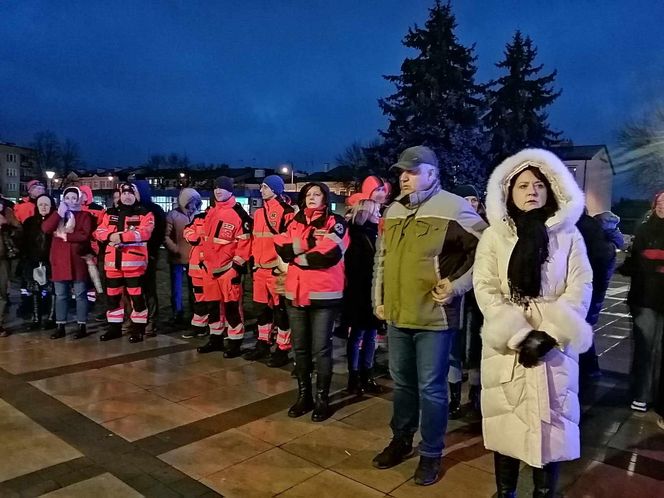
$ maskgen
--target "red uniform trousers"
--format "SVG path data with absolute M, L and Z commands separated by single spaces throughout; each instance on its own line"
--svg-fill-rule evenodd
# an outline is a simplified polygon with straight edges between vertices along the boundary
M 216 278 L 208 276 L 192 276 L 195 300 L 194 307 L 194 315 L 192 319 L 192 325 L 198 327 L 209 326 L 211 335 L 222 335 L 226 327 L 229 339 L 242 339 L 244 335 L 244 329 L 241 306 L 242 288 L 241 283 L 230 281 L 241 278 L 233 271 L 229 271 Z
M 285 307 L 285 301 L 276 291 L 276 276 L 271 268 L 258 268 L 253 275 L 253 300 L 258 306 L 258 341 L 271 342 L 270 338 L 274 325 L 277 329 L 276 343 L 279 349 L 287 351 L 291 349 L 291 336 L 287 313 Z
M 124 308 L 121 303 L 124 290 L 126 289 L 130 299 L 132 308 L 130 319 L 133 323 L 140 324 L 146 324 L 148 312 L 146 303 L 142 288 L 145 269 L 141 268 L 130 269 L 123 271 L 112 268 L 106 268 L 107 287 L 106 291 L 107 297 L 107 310 L 106 314 L 108 323 L 116 323 L 121 324 L 124 320 Z

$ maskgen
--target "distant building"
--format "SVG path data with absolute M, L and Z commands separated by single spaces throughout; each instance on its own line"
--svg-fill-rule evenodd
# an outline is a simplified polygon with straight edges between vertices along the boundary
M 612 196 L 613 178 L 615 171 L 606 145 L 585 145 L 579 146 L 571 145 L 555 146 L 551 150 L 561 158 L 573 174 L 578 184 L 584 192 L 586 197 L 586 206 L 590 215 L 610 210 L 612 205 Z
M 26 183 L 36 177 L 36 171 L 37 155 L 35 150 L 30 148 L 18 146 L 12 143 L 0 142 L 0 192 L 6 197 L 10 199 L 17 200 L 26 191 Z

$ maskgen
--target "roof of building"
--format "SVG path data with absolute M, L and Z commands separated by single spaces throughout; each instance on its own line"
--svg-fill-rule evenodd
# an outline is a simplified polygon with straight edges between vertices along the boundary
M 0 146 L 5 146 L 14 148 L 21 149 L 33 152 L 37 151 L 33 148 L 28 147 L 24 146 L 21 146 L 11 142 L 8 142 L 0 141 Z
M 326 172 L 315 172 L 307 176 L 306 180 L 309 181 L 355 181 L 355 173 L 352 168 L 345 166 L 338 166 Z
M 615 174 L 615 172 L 611 158 L 606 145 L 602 144 L 596 145 L 565 145 L 552 147 L 551 149 L 562 161 L 585 160 L 591 160 L 600 152 L 605 151 L 608 159 L 609 165 L 613 173 Z

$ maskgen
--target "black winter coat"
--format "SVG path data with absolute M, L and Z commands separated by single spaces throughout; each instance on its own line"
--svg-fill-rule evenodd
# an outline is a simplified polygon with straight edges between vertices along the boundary
M 29 267 L 30 271 L 35 268 L 41 263 L 49 267 L 50 250 L 51 246 L 52 235 L 44 233 L 41 228 L 43 222 L 47 216 L 43 216 L 37 213 L 27 219 L 23 225 L 23 248 L 22 255 L 24 258 L 25 264 Z
M 346 281 L 344 294 L 343 323 L 353 328 L 370 330 L 379 328 L 381 323 L 374 315 L 372 303 L 372 287 L 374 258 L 376 250 L 377 224 L 368 222 L 361 226 L 351 224 L 349 227 L 350 245 L 344 256 Z
M 616 257 L 615 245 L 608 240 L 600 223 L 595 219 L 587 214 L 583 214 L 576 225 L 583 237 L 586 247 L 588 257 L 593 273 L 593 289 L 591 301 L 586 319 L 589 324 L 594 325 L 598 322 L 599 316 L 609 283 L 614 270 Z
M 630 258 L 625 264 L 625 272 L 631 276 L 631 282 L 627 305 L 652 309 L 659 312 L 664 312 L 664 299 L 662 299 L 661 292 L 664 287 L 664 219 L 659 218 L 653 213 L 651 217 L 637 228 Z

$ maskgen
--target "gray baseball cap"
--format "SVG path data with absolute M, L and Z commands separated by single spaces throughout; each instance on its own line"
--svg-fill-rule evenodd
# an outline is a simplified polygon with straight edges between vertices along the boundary
M 438 160 L 434 152 L 428 147 L 420 145 L 408 148 L 403 151 L 399 157 L 398 162 L 392 165 L 391 168 L 395 168 L 403 170 L 411 170 L 415 169 L 422 164 L 429 164 L 438 168 Z

